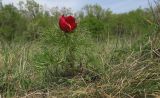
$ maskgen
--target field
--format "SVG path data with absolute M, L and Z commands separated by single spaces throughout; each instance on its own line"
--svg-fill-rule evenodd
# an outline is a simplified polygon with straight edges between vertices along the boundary
M 112 11 L 103 9 L 98 5 L 86 5 L 84 10 L 73 14 L 69 9 L 62 9 L 54 8 L 51 15 L 47 11 L 38 9 L 42 7 L 33 0 L 28 0 L 26 4 L 21 2 L 18 9 L 12 5 L 1 5 L 0 8 L 0 98 L 22 98 L 96 98 L 159 98 L 160 92 L 160 27 L 159 16 L 160 10 L 158 9 L 160 5 L 158 0 L 156 6 L 146 9 L 139 9 L 127 13 L 117 14 L 112 13 Z M 66 15 L 75 15 L 78 26 L 72 33 L 66 33 L 61 30 L 58 25 L 58 18 L 61 14 L 62 11 Z

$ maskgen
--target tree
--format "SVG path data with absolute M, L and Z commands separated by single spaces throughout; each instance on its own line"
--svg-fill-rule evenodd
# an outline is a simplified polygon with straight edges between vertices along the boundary
M 33 0 L 27 0 L 27 2 L 25 6 L 27 11 L 28 16 L 32 18 L 34 18 L 41 12 L 40 9 L 40 5 L 38 4 Z
M 96 4 L 94 5 L 86 5 L 83 9 L 85 13 L 89 16 L 94 16 L 98 19 L 102 19 L 104 17 L 105 13 L 105 11 L 100 5 Z
M 17 8 L 12 5 L 6 5 L 1 9 L 0 14 L 1 12 L 0 17 L 0 32 L 1 38 L 0 36 L 1 40 L 2 38 L 8 41 L 13 41 L 15 38 L 16 37 L 20 35 L 23 35 L 23 31 L 24 31 L 26 27 L 25 23 L 25 19 L 22 17 Z
M 0 10 L 1 10 L 3 6 L 2 1 L 3 0 L 0 0 Z

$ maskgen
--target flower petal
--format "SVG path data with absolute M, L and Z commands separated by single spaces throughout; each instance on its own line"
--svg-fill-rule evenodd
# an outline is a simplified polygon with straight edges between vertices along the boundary
M 59 25 L 62 31 L 63 30 L 65 32 L 71 32 L 77 27 L 77 23 L 75 22 L 75 18 L 73 16 L 69 16 L 65 17 L 63 14 L 59 19 Z

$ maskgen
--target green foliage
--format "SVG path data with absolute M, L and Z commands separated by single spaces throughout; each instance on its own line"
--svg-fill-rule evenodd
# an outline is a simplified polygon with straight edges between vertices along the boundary
M 32 97 L 32 94 L 28 94 L 28 92 L 41 91 L 43 96 L 46 94 L 47 97 L 54 95 L 59 98 L 64 97 L 93 97 L 97 98 L 102 97 L 120 97 L 124 98 L 131 96 L 141 95 L 143 93 L 147 94 L 159 92 L 160 86 L 159 80 L 160 48 L 159 40 L 160 36 L 159 32 L 160 28 L 158 15 L 159 11 L 158 8 L 151 9 L 138 9 L 127 13 L 115 14 L 109 9 L 104 9 L 98 5 L 87 5 L 78 13 L 72 13 L 70 8 L 65 8 L 60 9 L 57 7 L 52 8 L 51 11 L 46 10 L 44 7 L 38 4 L 33 0 L 27 0 L 25 4 L 22 0 L 17 8 L 13 5 L 3 5 L 0 0 L 0 92 L 3 97 L 9 97 L 16 96 L 21 97 L 23 96 L 28 97 Z M 58 26 L 58 18 L 61 13 L 68 15 L 75 14 L 78 24 L 76 30 L 71 33 L 66 33 L 61 31 Z M 151 15 L 154 14 L 154 17 Z
M 51 10 L 51 14 L 50 12 L 45 10 L 43 7 L 32 0 L 27 0 L 26 5 L 22 0 L 19 4 L 19 9 L 16 8 L 12 5 L 4 5 L 0 10 L 1 14 L 0 17 L 1 17 L 0 21 L 1 29 L 0 27 L 1 39 L 2 39 L 10 41 L 13 40 L 34 40 L 39 39 L 41 35 L 46 29 L 50 28 L 54 28 L 54 25 L 57 24 L 58 15 L 61 13 L 68 15 L 72 14 L 70 9 L 65 8 L 59 9 L 55 7 Z M 125 35 L 137 37 L 137 35 L 140 36 L 144 33 L 151 32 L 149 31 L 153 28 L 147 21 L 152 19 L 150 10 L 144 10 L 140 9 L 140 8 L 134 11 L 128 12 L 130 13 L 117 14 L 113 14 L 109 9 L 105 10 L 100 6 L 96 4 L 97 5 L 86 5 L 82 11 L 78 14 L 79 13 L 76 14 L 80 19 L 79 27 L 89 30 L 91 33 L 92 38 L 96 40 L 97 41 L 102 41 L 106 40 L 109 36 L 114 36 Z
M 104 29 L 104 25 L 103 21 L 100 20 L 95 17 L 87 17 L 87 18 L 81 21 L 81 25 L 85 27 L 91 32 L 93 32 L 91 34 L 94 39 L 97 40 L 103 40 L 104 39 L 103 36 Z
M 42 36 L 42 42 L 45 43 L 41 48 L 42 48 L 42 52 L 41 50 L 39 54 L 38 52 L 35 57 L 36 65 L 35 67 L 40 71 L 41 71 L 44 73 L 42 77 L 47 79 L 45 80 L 48 81 L 57 81 L 58 83 L 59 79 L 56 77 L 71 77 L 79 73 L 82 69 L 82 67 L 88 66 L 86 65 L 82 65 L 83 61 L 88 59 L 87 55 L 88 57 L 90 54 L 90 57 L 94 58 L 92 54 L 89 53 L 93 50 L 95 50 L 92 48 L 93 46 L 92 40 L 90 36 L 87 31 L 82 31 L 81 29 L 77 29 L 75 32 L 71 33 L 65 33 L 61 31 L 55 26 L 55 27 L 56 28 L 47 30 Z M 82 32 L 84 33 L 81 33 Z M 36 63 L 37 62 L 39 63 Z
M 10 41 L 14 40 L 14 38 L 19 36 L 23 36 L 23 31 L 25 31 L 26 30 L 25 25 L 26 27 L 25 23 L 26 21 L 24 17 L 22 17 L 22 15 L 18 12 L 17 8 L 16 8 L 12 5 L 7 5 L 3 7 L 0 11 L 1 15 L 0 13 L 0 32 L 1 36 L 0 38 L 6 40 L 6 41 Z

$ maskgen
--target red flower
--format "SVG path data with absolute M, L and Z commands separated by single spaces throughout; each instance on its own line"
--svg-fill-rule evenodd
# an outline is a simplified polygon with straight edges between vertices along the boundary
M 68 32 L 72 32 L 77 26 L 77 22 L 76 24 L 75 19 L 73 16 L 66 16 L 62 15 L 59 19 L 59 25 L 61 30 L 68 33 Z

